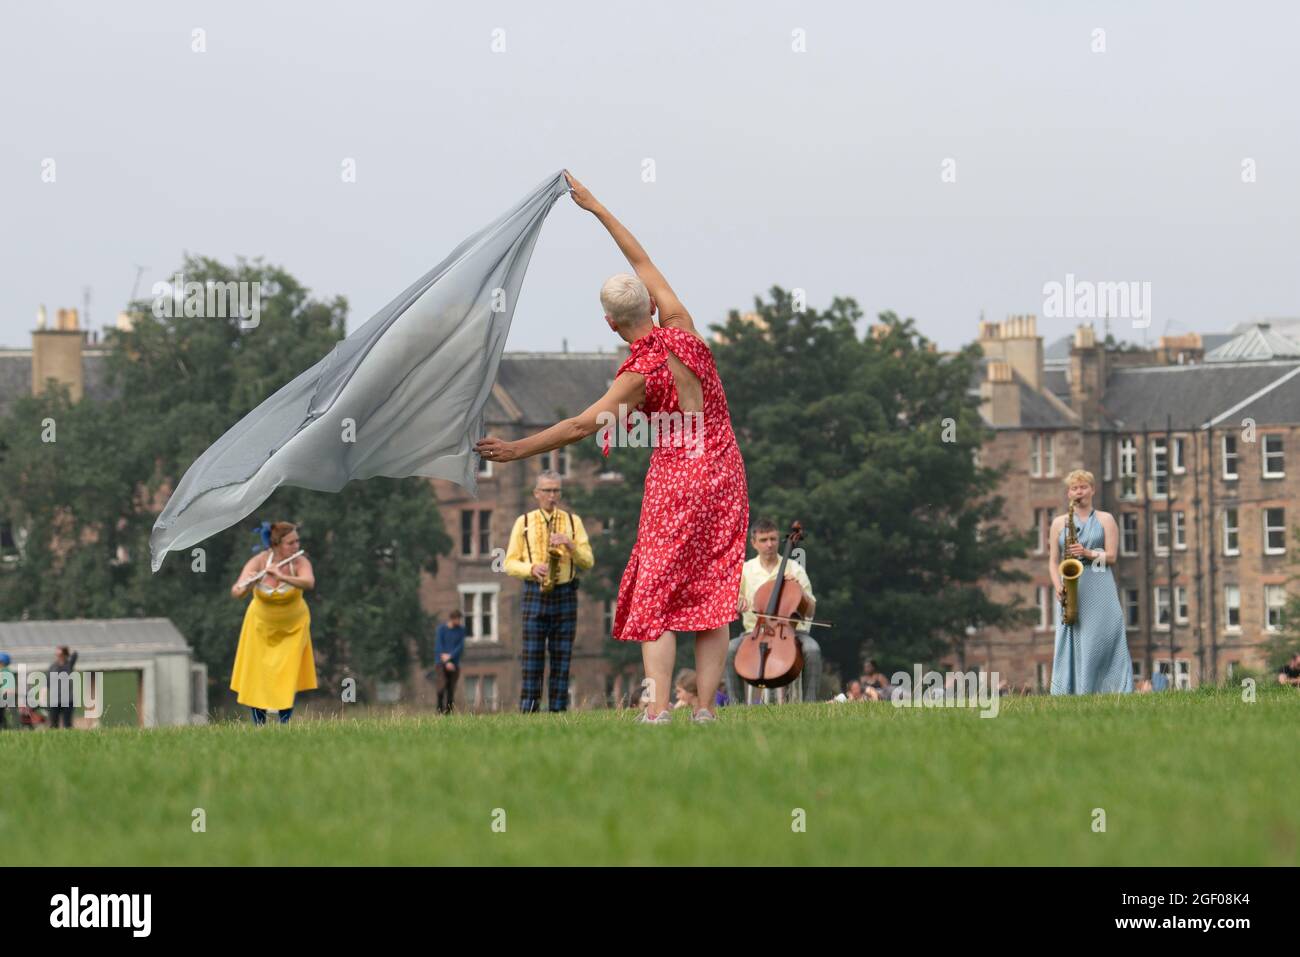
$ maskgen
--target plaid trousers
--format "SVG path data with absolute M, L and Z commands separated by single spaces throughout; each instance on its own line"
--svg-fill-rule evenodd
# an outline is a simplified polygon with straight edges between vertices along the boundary
M 555 587 L 551 592 L 543 594 L 537 581 L 529 580 L 524 582 L 521 606 L 523 625 L 522 681 L 520 707 L 521 712 L 534 712 L 540 709 L 542 679 L 548 648 L 550 659 L 550 671 L 547 687 L 548 710 L 555 712 L 567 710 L 570 661 L 576 626 L 577 602 L 577 581 L 572 581 Z

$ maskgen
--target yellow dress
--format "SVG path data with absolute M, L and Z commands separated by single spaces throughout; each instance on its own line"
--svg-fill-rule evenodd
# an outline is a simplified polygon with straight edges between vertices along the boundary
M 280 711 L 293 707 L 296 692 L 318 688 L 310 636 L 310 612 L 300 589 L 283 583 L 273 590 L 264 587 L 264 579 L 250 589 L 253 597 L 247 608 L 236 653 L 230 687 L 236 692 L 239 704 L 260 709 Z

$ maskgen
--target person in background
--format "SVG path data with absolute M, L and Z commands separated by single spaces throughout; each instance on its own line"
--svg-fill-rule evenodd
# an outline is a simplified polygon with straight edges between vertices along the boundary
M 16 718 L 18 701 L 16 676 L 10 668 L 11 658 L 7 653 L 0 652 L 0 730 L 7 729 L 9 725 L 9 714 L 12 709 Z M 14 702 L 12 708 L 8 705 L 10 701 Z
M 674 709 L 687 708 L 693 715 L 699 707 L 698 685 L 696 672 L 691 669 L 682 669 L 678 674 L 675 685 L 675 694 L 676 700 L 673 706 Z
M 71 678 L 79 654 L 65 646 L 59 646 L 56 650 L 56 656 L 48 671 L 48 711 L 52 728 L 72 728 L 74 701 Z
M 455 689 L 460 672 L 460 663 L 465 641 L 465 631 L 462 613 L 458 610 L 452 610 L 448 616 L 448 622 L 439 624 L 436 633 L 434 653 L 436 661 L 435 668 L 435 686 L 437 690 L 437 711 L 445 715 L 453 710 Z
M 1278 677 L 1278 682 L 1285 685 L 1300 686 L 1300 653 L 1296 653 L 1287 664 L 1285 662 L 1279 670 Z

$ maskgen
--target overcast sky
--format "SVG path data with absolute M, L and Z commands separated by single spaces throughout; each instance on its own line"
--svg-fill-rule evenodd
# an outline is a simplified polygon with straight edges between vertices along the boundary
M 108 324 L 129 297 L 140 264 L 143 290 L 174 272 L 185 250 L 224 259 L 259 255 L 286 268 L 321 296 L 346 295 L 353 329 L 463 240 L 560 167 L 572 169 L 641 240 L 700 323 L 717 321 L 774 285 L 802 289 L 818 309 L 837 295 L 854 296 L 870 316 L 888 308 L 917 319 L 923 332 L 949 349 L 975 337 L 978 314 L 1043 313 L 1045 283 L 1066 279 L 1151 282 L 1151 339 L 1165 331 L 1221 331 L 1242 320 L 1300 315 L 1299 5 L 1290 3 L 701 3 L 218 2 L 6 3 L 0 16 L 0 345 L 28 347 L 38 305 L 80 307 L 88 285 L 92 326 Z M 598 287 L 623 261 L 599 224 L 565 197 L 549 215 L 532 261 L 507 348 L 589 350 L 616 344 L 599 313 Z M 1075 323 L 1062 317 L 1038 322 L 1049 343 Z M 355 160 L 356 182 L 341 176 L 346 159 Z M 55 182 L 41 181 L 52 158 Z M 193 52 L 197 28 L 207 51 Z

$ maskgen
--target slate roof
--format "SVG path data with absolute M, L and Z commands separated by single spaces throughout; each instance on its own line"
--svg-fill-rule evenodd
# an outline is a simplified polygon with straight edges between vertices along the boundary
M 1180 366 L 1151 366 L 1114 370 L 1109 377 L 1102 403 L 1105 413 L 1119 430 L 1140 430 L 1144 422 L 1150 429 L 1164 429 L 1168 415 L 1172 417 L 1173 428 L 1181 430 L 1197 429 L 1207 422 L 1240 406 L 1232 415 L 1235 420 L 1249 416 L 1260 424 L 1300 424 L 1300 359 L 1288 360 L 1237 362 L 1220 362 Z
M 498 371 L 497 384 L 519 410 L 520 418 L 512 417 L 494 396 L 484 414 L 486 421 L 495 424 L 511 422 L 527 425 L 550 425 L 560 418 L 581 412 L 602 396 L 608 388 L 625 355 L 618 353 L 566 353 L 506 352 Z
M 184 638 L 171 621 L 165 618 L 141 618 L 137 619 L 82 619 L 11 621 L 0 622 L 0 650 L 15 656 L 29 657 L 28 653 L 39 653 L 52 660 L 55 646 L 66 645 L 78 652 L 95 652 L 97 657 L 114 652 L 151 653 L 168 652 L 188 653 L 190 649 Z
M 1047 430 L 1077 428 L 1075 417 L 1061 408 L 1044 394 L 1034 390 L 1013 368 L 1012 372 L 1020 391 L 1021 424 L 1015 428 Z M 994 361 L 993 357 L 983 356 L 974 365 L 967 392 L 978 397 L 981 383 L 987 379 L 987 367 L 989 362 Z

